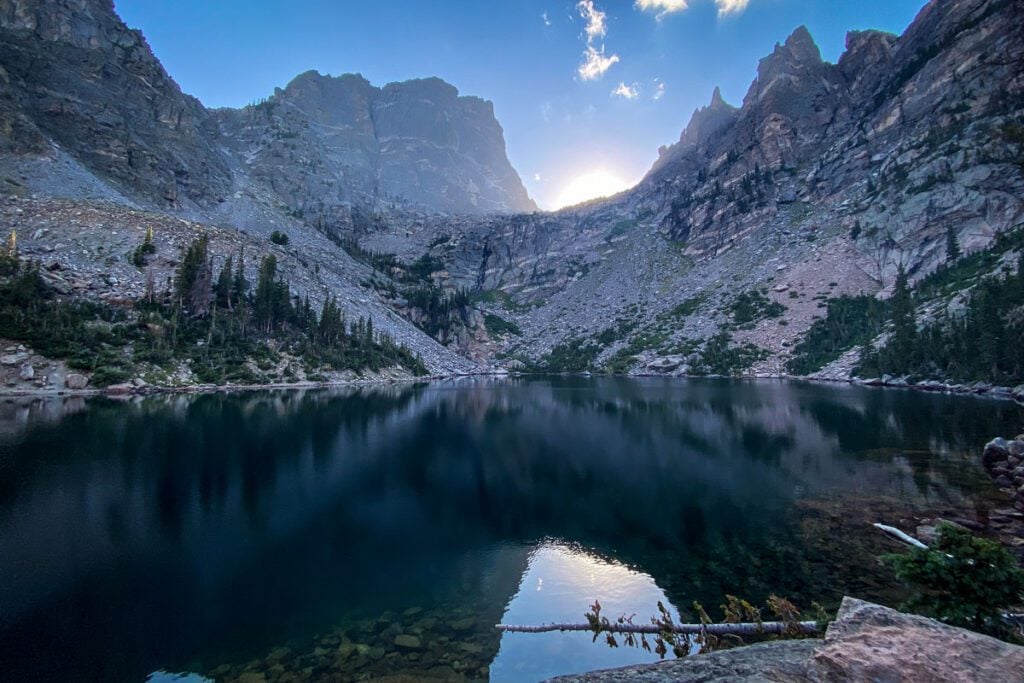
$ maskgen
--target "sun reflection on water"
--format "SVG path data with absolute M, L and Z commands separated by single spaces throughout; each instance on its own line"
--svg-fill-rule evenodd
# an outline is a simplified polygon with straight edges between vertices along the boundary
M 621 564 L 591 554 L 578 547 L 552 540 L 542 543 L 532 552 L 518 591 L 509 602 L 503 617 L 505 624 L 539 624 L 555 622 L 585 622 L 584 615 L 595 600 L 600 600 L 603 613 L 613 620 L 621 615 L 635 615 L 635 623 L 646 623 L 656 612 L 657 601 L 662 601 L 678 616 L 675 609 L 651 577 Z M 657 655 L 635 648 L 621 647 L 612 649 L 601 642 L 593 643 L 591 634 L 581 632 L 569 633 L 556 632 L 544 634 L 503 634 L 499 651 L 491 667 L 491 682 L 541 680 L 552 676 L 639 663 L 658 661 Z

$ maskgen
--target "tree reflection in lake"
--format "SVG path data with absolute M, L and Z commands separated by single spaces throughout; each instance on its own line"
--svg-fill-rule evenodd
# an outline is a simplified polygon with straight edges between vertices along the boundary
M 844 593 L 876 598 L 892 593 L 892 582 L 873 560 L 886 543 L 867 526 L 866 513 L 900 517 L 933 512 L 970 514 L 994 496 L 975 454 L 991 435 L 1020 431 L 1021 409 L 1012 403 L 850 387 L 778 382 L 558 378 L 445 382 L 426 385 L 202 396 L 168 395 L 127 402 L 93 399 L 15 401 L 0 404 L 0 668 L 18 679 L 137 680 L 156 668 L 218 670 L 221 678 L 239 674 L 245 666 L 299 670 L 482 676 L 501 642 L 491 627 L 509 607 L 517 619 L 548 618 L 514 596 L 537 548 L 577 548 L 588 560 L 637 572 L 679 607 L 697 600 L 716 606 L 727 591 L 760 601 L 774 590 L 808 606 L 811 600 L 834 602 Z M 554 648 L 537 671 L 554 672 L 583 666 L 591 655 Z M 495 672 L 516 670 L 506 647 Z M 632 611 L 654 612 L 645 596 Z M 563 618 L 579 620 L 586 602 Z M 622 649 L 622 663 L 638 655 Z

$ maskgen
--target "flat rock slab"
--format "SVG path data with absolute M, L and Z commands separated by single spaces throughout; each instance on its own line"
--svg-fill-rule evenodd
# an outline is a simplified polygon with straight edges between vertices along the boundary
M 553 678 L 551 683 L 617 683 L 621 682 L 666 683 L 673 681 L 725 681 L 740 683 L 751 683 L 769 681 L 776 683 L 802 683 L 816 681 L 809 672 L 810 660 L 820 640 L 770 641 L 769 642 L 658 663 Z
M 838 681 L 873 683 L 962 683 L 978 682 L 1024 683 L 1024 648 L 976 633 L 852 598 L 845 598 L 834 623 L 829 627 L 824 640 L 774 641 L 654 664 L 565 676 L 551 680 L 561 683 L 608 683 L 626 681 L 657 683 L 672 681 L 731 682 L 820 683 Z

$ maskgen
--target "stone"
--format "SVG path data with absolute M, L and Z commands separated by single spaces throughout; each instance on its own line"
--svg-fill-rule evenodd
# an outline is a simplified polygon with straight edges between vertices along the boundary
M 394 642 L 395 646 L 400 649 L 413 651 L 422 649 L 422 644 L 420 638 L 416 636 L 407 634 L 400 634 L 395 637 Z
M 1005 461 L 1009 453 L 1009 445 L 1006 440 L 1001 437 L 997 437 L 986 444 L 983 452 L 982 459 L 983 464 L 989 468 L 993 467 L 995 463 Z
M 1024 681 L 1024 648 L 923 617 L 905 614 L 886 607 L 845 597 L 835 620 L 828 628 L 824 639 L 768 642 L 653 664 L 577 674 L 550 679 L 562 683 L 667 683 L 671 681 L 701 681 L 707 683 L 752 683 L 766 681 L 781 683 L 819 683 L 827 681 L 848 681 L 852 683 L 987 683 L 991 681 Z
M 22 351 L 17 351 L 17 352 L 0 355 L 0 364 L 9 366 L 18 365 L 29 359 L 30 355 L 26 352 Z
M 88 377 L 78 373 L 69 373 L 65 378 L 65 385 L 68 389 L 75 390 L 81 390 L 86 388 L 89 383 Z
M 24 381 L 31 381 L 35 376 L 35 372 L 33 366 L 30 364 L 25 364 L 20 367 L 19 373 L 19 378 Z
M 474 617 L 466 617 L 456 620 L 454 620 L 449 624 L 452 630 L 458 632 L 466 632 L 472 630 L 478 620 Z
M 852 598 L 845 597 L 835 620 L 828 628 L 823 645 L 817 648 L 813 657 L 814 667 L 822 680 L 955 682 L 1024 680 L 1024 647 L 1009 644 L 987 636 L 951 626 L 923 617 L 904 614 L 892 609 Z
M 1002 474 L 995 478 L 995 483 L 998 487 L 1003 488 L 1010 488 L 1013 484 L 1013 482 L 1006 474 Z
M 113 395 L 123 395 L 132 393 L 136 388 L 134 384 L 130 383 L 119 383 L 110 385 L 105 388 L 106 393 Z

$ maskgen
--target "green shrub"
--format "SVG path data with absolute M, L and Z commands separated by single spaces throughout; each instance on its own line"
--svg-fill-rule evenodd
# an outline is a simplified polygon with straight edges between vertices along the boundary
M 904 554 L 888 554 L 882 560 L 894 569 L 897 577 L 911 588 L 912 595 L 903 608 L 954 625 L 1005 638 L 1012 634 L 1002 615 L 1006 608 L 1020 603 L 1024 596 L 1024 574 L 1011 554 L 997 542 L 977 537 L 962 528 L 947 523 L 939 525 L 937 542 L 928 550 L 916 549 Z
M 282 246 L 284 246 L 288 244 L 290 240 L 287 234 L 277 230 L 276 230 L 271 233 L 270 240 L 273 243 Z

